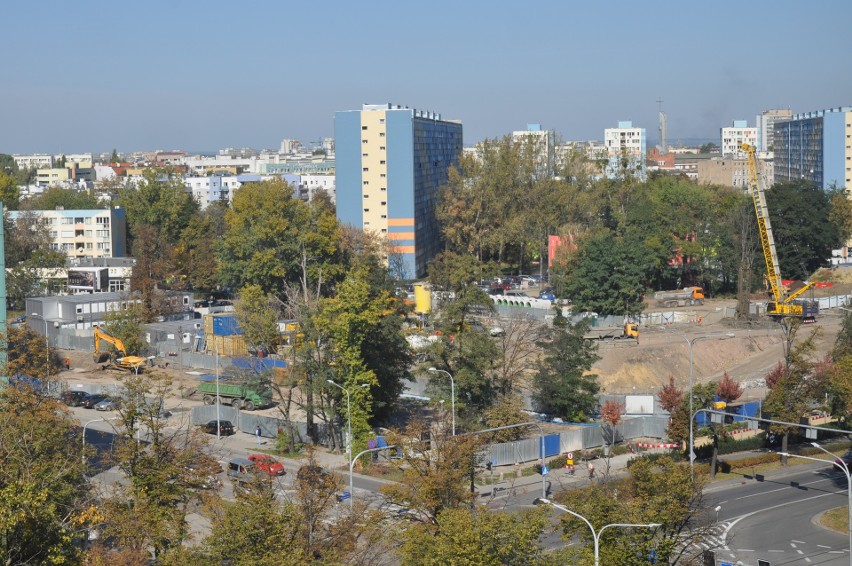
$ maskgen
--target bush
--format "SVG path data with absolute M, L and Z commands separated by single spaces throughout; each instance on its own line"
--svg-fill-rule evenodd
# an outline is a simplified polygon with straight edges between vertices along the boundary
M 627 463 L 628 468 L 637 461 L 641 460 L 645 460 L 652 464 L 656 463 L 660 458 L 667 457 L 677 462 L 685 460 L 683 453 L 679 452 L 671 452 L 669 453 L 654 453 L 646 454 L 630 459 Z
M 765 433 L 762 433 L 746 439 L 739 440 L 729 437 L 720 437 L 718 443 L 718 454 L 720 455 L 753 450 L 762 449 L 766 446 Z M 713 447 L 712 443 L 694 449 L 698 459 L 705 459 L 712 457 Z
M 280 455 L 285 455 L 290 453 L 291 441 L 292 440 L 291 435 L 286 429 L 280 429 L 276 437 L 276 452 Z M 294 443 L 295 452 L 297 453 L 301 452 L 304 447 L 304 444 L 299 442 Z

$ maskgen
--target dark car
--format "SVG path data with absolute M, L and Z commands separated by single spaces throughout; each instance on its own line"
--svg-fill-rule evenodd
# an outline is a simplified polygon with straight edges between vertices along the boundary
M 62 400 L 66 405 L 74 407 L 83 405 L 83 404 L 89 395 L 88 393 L 81 391 L 67 391 L 63 393 Z
M 89 394 L 83 401 L 80 405 L 81 406 L 87 409 L 94 409 L 97 404 L 104 400 L 108 398 L 108 396 L 104 394 Z
M 217 422 L 218 424 L 218 433 L 221 435 L 233 435 L 235 431 L 233 424 L 227 420 L 212 420 L 203 425 L 202 425 L 204 432 L 211 434 L 217 434 Z
M 852 469 L 852 449 L 843 455 L 834 460 L 834 466 L 843 471 L 845 463 L 847 469 Z

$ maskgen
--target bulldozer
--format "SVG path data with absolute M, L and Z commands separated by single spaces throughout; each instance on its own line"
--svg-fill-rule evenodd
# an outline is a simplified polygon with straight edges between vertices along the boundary
M 103 364 L 101 369 L 113 368 L 137 373 L 141 372 L 147 359 L 137 356 L 128 356 L 126 353 L 126 348 L 121 340 L 108 334 L 95 325 L 94 327 L 94 348 L 93 359 L 96 364 Z M 111 346 L 110 351 L 101 352 L 101 342 L 105 342 Z

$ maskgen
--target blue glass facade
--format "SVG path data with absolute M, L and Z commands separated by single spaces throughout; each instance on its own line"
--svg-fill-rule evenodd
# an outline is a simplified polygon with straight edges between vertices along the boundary
M 336 204 L 337 216 L 342 222 L 359 228 L 363 227 L 363 219 L 361 197 L 361 151 L 360 128 L 360 114 L 356 112 L 336 112 L 334 119 L 335 141 L 336 152 L 335 156 L 336 166 L 335 178 L 336 192 Z
M 847 187 L 848 183 L 849 152 L 847 148 L 847 135 L 849 135 L 849 116 L 852 111 L 852 107 L 841 107 L 832 109 L 795 115 L 792 120 L 775 123 L 773 140 L 774 150 L 774 166 L 775 182 L 781 182 L 805 179 L 824 189 Z

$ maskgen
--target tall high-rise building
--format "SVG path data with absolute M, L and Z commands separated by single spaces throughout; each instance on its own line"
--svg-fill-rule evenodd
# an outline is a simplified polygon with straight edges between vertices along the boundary
M 512 131 L 512 137 L 513 143 L 520 145 L 523 150 L 531 152 L 535 163 L 536 175 L 542 178 L 547 178 L 556 174 L 556 161 L 555 154 L 556 138 L 554 130 L 543 130 L 540 124 L 528 124 L 526 130 L 520 131 Z
M 726 157 L 743 158 L 747 156 L 742 149 L 742 144 L 745 143 L 756 147 L 758 138 L 758 129 L 755 127 L 747 127 L 747 120 L 734 120 L 731 128 L 727 127 L 721 128 L 721 156 Z
M 757 147 L 757 151 L 771 151 L 773 147 L 774 125 L 776 122 L 790 120 L 793 115 L 791 109 L 769 109 L 756 116 L 756 126 L 758 130 Z
M 835 187 L 852 191 L 852 107 L 848 106 L 797 114 L 788 121 L 774 123 L 774 169 L 776 182 L 804 179 L 812 182 L 824 189 Z
M 605 175 L 612 179 L 630 176 L 644 181 L 646 177 L 646 166 L 645 162 L 646 148 L 646 133 L 644 128 L 634 128 L 631 121 L 619 121 L 617 128 L 605 128 L 604 143 L 606 148 L 608 161 L 605 170 Z
M 392 267 L 408 278 L 425 276 L 429 260 L 441 250 L 441 238 L 435 214 L 439 187 L 447 182 L 449 168 L 456 164 L 462 151 L 462 123 L 442 120 L 440 114 L 389 104 L 365 105 L 360 110 L 335 112 L 335 121 L 337 216 L 343 222 L 387 237 L 390 253 L 402 261 L 392 261 Z

